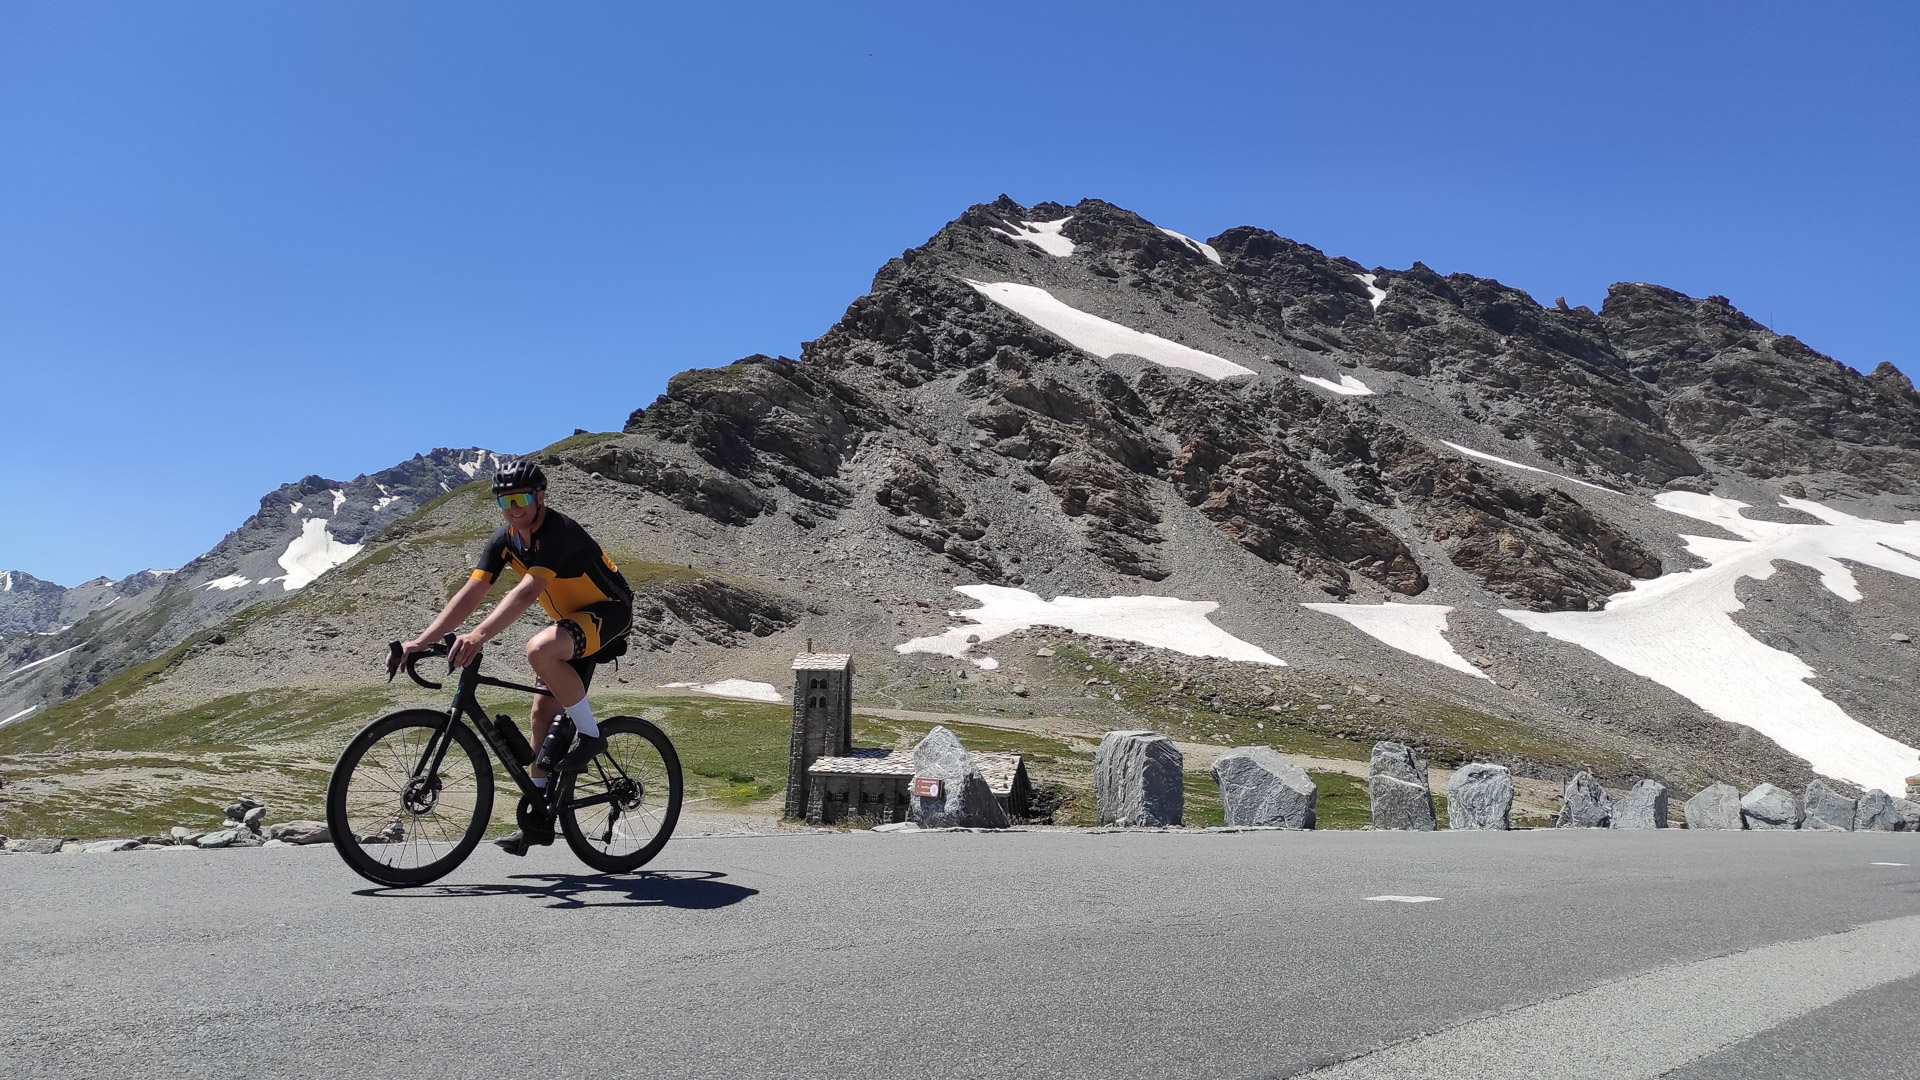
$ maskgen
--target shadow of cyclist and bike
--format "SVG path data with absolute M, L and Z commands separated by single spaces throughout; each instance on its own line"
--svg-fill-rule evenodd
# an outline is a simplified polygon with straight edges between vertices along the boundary
M 550 900 L 546 906 L 556 908 L 613 907 L 667 907 L 691 910 L 710 910 L 732 906 L 758 894 L 758 890 L 724 881 L 725 874 L 715 871 L 646 871 L 625 875 L 550 873 L 513 875 L 505 882 L 425 886 L 414 888 L 374 888 L 359 890 L 354 895 L 391 899 L 455 899 L 517 896 Z

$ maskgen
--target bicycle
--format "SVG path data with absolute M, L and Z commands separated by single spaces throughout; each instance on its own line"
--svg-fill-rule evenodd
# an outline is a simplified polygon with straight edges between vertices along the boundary
M 461 673 L 448 710 L 406 709 L 375 719 L 347 744 L 333 770 L 327 790 L 326 813 L 331 841 L 349 868 L 383 887 L 427 885 L 455 869 L 477 847 L 492 817 L 495 778 L 486 750 L 490 750 L 522 792 L 515 818 L 523 830 L 556 820 L 574 854 L 595 871 L 630 872 L 654 858 L 669 840 L 681 810 L 683 787 L 679 758 L 669 738 L 653 724 L 636 716 L 610 716 L 599 723 L 609 747 L 583 770 L 552 775 L 545 789 L 534 786 L 527 766 L 537 761 L 528 740 L 507 714 L 489 719 L 474 694 L 483 685 L 550 697 L 547 690 L 481 675 L 479 655 Z M 389 645 L 389 682 L 401 667 L 416 684 L 437 691 L 444 685 L 421 677 L 415 666 L 424 658 L 448 655 L 452 634 L 437 644 L 407 657 L 399 641 Z M 564 755 L 573 738 L 572 722 L 562 715 L 541 751 L 542 767 Z

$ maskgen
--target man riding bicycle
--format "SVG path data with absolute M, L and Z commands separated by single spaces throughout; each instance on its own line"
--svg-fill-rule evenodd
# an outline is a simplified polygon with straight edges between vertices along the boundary
M 533 636 L 525 648 L 528 661 L 551 696 L 535 697 L 531 713 L 532 745 L 539 748 L 563 711 L 581 738 L 570 752 L 557 747 L 554 772 L 579 771 L 608 747 L 586 698 L 595 666 L 621 652 L 632 623 L 632 591 L 623 575 L 581 525 L 546 505 L 547 478 L 537 465 L 522 461 L 504 467 L 493 478 L 492 489 L 505 520 L 487 542 L 470 577 L 421 636 L 403 646 L 407 654 L 425 650 L 447 632 L 461 625 L 483 602 L 498 574 L 510 565 L 521 579 L 478 625 L 455 639 L 448 658 L 456 668 L 471 663 L 484 647 L 538 601 L 553 622 Z M 537 828 L 519 830 L 494 842 L 513 855 L 524 855 L 529 846 L 552 844 L 555 835 L 550 821 Z M 535 785 L 545 787 L 548 773 L 536 763 L 531 770 Z

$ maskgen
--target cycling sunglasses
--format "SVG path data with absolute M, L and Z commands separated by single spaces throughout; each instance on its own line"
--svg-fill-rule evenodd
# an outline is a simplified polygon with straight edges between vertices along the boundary
M 535 499 L 535 493 L 530 491 L 505 493 L 496 497 L 497 502 L 502 510 L 518 507 L 524 508 L 534 505 Z

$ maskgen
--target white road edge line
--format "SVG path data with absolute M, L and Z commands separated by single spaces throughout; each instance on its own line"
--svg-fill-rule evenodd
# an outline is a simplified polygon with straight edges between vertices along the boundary
M 1633 1080 L 1650 1080 L 1780 1024 L 1864 990 L 1920 973 L 1920 915 L 1869 923 L 1841 933 L 1765 946 L 1623 978 L 1594 988 L 1469 1021 L 1297 1076 L 1321 1080 L 1462 1077 L 1478 1080 L 1528 1080 L 1545 1075 Z
M 1369 896 L 1363 899 L 1370 901 L 1395 902 L 1414 904 L 1441 900 L 1441 897 L 1410 895 L 1390 895 Z

